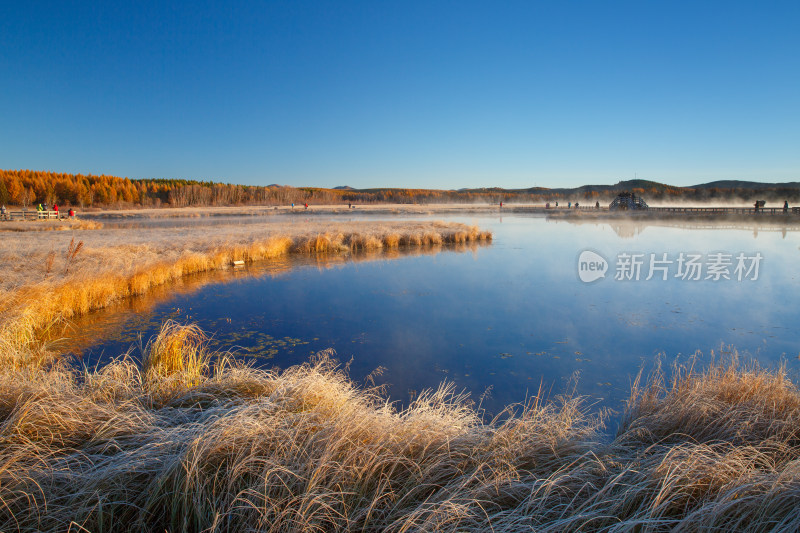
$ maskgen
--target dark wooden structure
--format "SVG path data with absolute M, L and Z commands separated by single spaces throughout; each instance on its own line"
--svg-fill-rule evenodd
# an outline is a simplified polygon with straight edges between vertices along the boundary
M 621 192 L 609 205 L 609 210 L 647 210 L 649 207 L 643 198 L 637 196 L 631 192 Z

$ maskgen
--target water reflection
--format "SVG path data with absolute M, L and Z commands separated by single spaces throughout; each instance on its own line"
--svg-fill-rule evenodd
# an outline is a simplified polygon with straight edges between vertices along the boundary
M 593 218 L 589 219 L 575 217 L 557 219 L 570 224 L 581 226 L 589 225 L 596 226 L 605 225 L 609 227 L 621 238 L 633 238 L 651 227 L 656 228 L 673 228 L 696 231 L 698 230 L 709 231 L 742 230 L 751 231 L 754 238 L 758 237 L 759 232 L 779 232 L 784 239 L 789 232 L 795 232 L 800 231 L 800 223 L 787 223 L 783 220 L 775 221 L 765 218 L 754 220 L 719 221 L 709 220 L 682 220 L 674 218 L 634 218 L 627 220 L 617 218 L 605 220 Z
M 265 272 L 229 273 L 225 279 L 208 279 L 185 292 L 173 291 L 168 301 L 156 299 L 144 309 L 134 309 L 97 335 L 109 341 L 84 347 L 88 361 L 125 351 L 140 332 L 147 339 L 167 317 L 196 322 L 222 346 L 239 345 L 241 354 L 257 364 L 287 366 L 307 361 L 309 354 L 332 346 L 343 361 L 351 360 L 351 376 L 360 380 L 380 365 L 388 370 L 382 375 L 392 399 L 404 402 L 421 390 L 449 379 L 479 398 L 488 388 L 491 392 L 482 405 L 491 413 L 534 394 L 540 387 L 558 394 L 578 375 L 577 392 L 600 405 L 619 408 L 637 371 L 661 353 L 669 361 L 701 351 L 707 356 L 732 346 L 770 366 L 784 359 L 792 372 L 798 367 L 798 310 L 791 295 L 798 286 L 796 268 L 800 235 L 797 226 L 758 225 L 755 240 L 753 224 L 700 226 L 636 221 L 631 229 L 607 223 L 504 214 L 500 216 L 460 216 L 447 219 L 477 225 L 495 232 L 492 246 L 471 248 L 468 254 L 399 254 L 394 261 L 346 260 L 317 268 L 298 259 L 285 266 L 262 266 Z M 617 281 L 613 263 L 606 278 L 587 285 L 578 279 L 577 258 L 584 249 L 595 250 L 612 263 L 619 254 L 666 255 L 672 258 L 683 252 L 709 256 L 715 253 L 761 253 L 763 260 L 758 280 L 686 280 L 676 277 Z
M 191 319 L 192 307 L 170 306 L 171 302 L 178 298 L 188 301 L 193 293 L 209 285 L 223 285 L 240 282 L 246 279 L 273 279 L 294 270 L 304 268 L 315 268 L 319 271 L 355 265 L 359 263 L 374 261 L 387 261 L 405 257 L 437 254 L 444 251 L 458 253 L 475 252 L 477 248 L 489 244 L 480 241 L 476 242 L 421 247 L 403 247 L 387 250 L 360 250 L 344 253 L 325 253 L 309 255 L 286 255 L 274 259 L 222 270 L 198 273 L 181 278 L 174 282 L 153 288 L 145 295 L 125 299 L 106 309 L 72 320 L 59 329 L 52 330 L 50 339 L 61 352 L 84 359 L 87 364 L 96 364 L 108 357 L 115 357 L 142 344 L 168 319 L 187 321 Z M 250 335 L 257 337 L 259 332 L 251 331 L 225 337 L 216 336 L 212 341 L 212 346 L 222 350 L 241 345 L 238 341 Z M 266 359 L 275 354 L 271 347 L 265 354 L 259 353 L 254 344 L 243 350 Z M 231 319 L 223 317 L 229 324 Z

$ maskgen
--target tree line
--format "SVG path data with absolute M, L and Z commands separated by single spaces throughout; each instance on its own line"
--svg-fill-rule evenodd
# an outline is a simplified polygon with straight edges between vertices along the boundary
M 308 187 L 238 185 L 209 181 L 174 179 L 132 179 L 114 176 L 74 174 L 27 170 L 0 170 L 0 204 L 29 207 L 42 203 L 50 206 L 55 203 L 84 209 L 88 207 L 116 208 L 131 207 L 189 207 L 303 204 L 392 203 L 420 204 L 433 203 L 539 203 L 556 201 L 607 202 L 624 189 L 607 188 L 603 190 L 588 188 L 554 190 L 541 188 L 514 190 L 491 188 L 451 190 L 389 188 L 369 189 L 332 189 Z M 800 188 L 791 184 L 759 188 L 739 187 L 674 187 L 653 182 L 652 186 L 632 188 L 632 192 L 650 202 L 706 202 L 710 201 L 751 202 L 755 199 L 797 203 L 800 199 Z

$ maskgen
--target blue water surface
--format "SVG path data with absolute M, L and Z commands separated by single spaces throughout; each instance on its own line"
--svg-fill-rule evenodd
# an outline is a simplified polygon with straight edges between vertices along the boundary
M 704 361 L 735 351 L 770 368 L 784 363 L 791 374 L 800 369 L 796 298 L 800 235 L 796 227 L 769 226 L 758 223 L 740 225 L 582 222 L 522 215 L 443 217 L 449 220 L 476 224 L 495 233 L 492 244 L 458 250 L 365 257 L 283 259 L 279 269 L 267 262 L 249 266 L 245 272 L 216 273 L 214 281 L 190 290 L 171 292 L 143 310 L 119 310 L 93 315 L 92 324 L 106 325 L 82 352 L 86 364 L 96 364 L 129 350 L 133 353 L 169 318 L 198 324 L 219 348 L 232 348 L 255 365 L 284 368 L 305 362 L 320 349 L 333 348 L 354 379 L 361 381 L 379 366 L 386 370 L 375 382 L 386 385 L 388 396 L 402 406 L 421 391 L 448 381 L 469 392 L 490 415 L 542 391 L 549 396 L 575 392 L 597 407 L 621 409 L 639 369 L 649 370 L 660 355 L 664 362 L 685 361 L 699 350 Z M 579 256 L 589 249 L 607 262 L 606 276 L 588 284 L 579 277 Z M 698 255 L 704 268 L 698 281 L 680 278 L 677 261 L 681 253 Z M 643 262 L 638 278 L 628 270 L 624 280 L 617 279 L 623 255 L 640 256 Z M 759 264 L 739 281 L 735 269 L 739 253 L 749 261 L 760 254 Z M 651 254 L 664 262 L 668 280 L 657 269 L 648 281 Z M 722 275 L 705 279 L 715 256 Z M 719 258 L 730 260 L 729 266 L 720 265 Z

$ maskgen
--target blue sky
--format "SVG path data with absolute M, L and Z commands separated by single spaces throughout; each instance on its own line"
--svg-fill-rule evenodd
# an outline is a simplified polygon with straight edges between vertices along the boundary
M 38 2 L 34 0 L 0 4 L 0 167 L 118 175 L 134 178 L 191 178 L 251 184 L 425 188 L 571 186 L 641 177 L 683 186 L 718 179 L 800 182 L 800 2 L 579 2 L 557 1 L 493 2 L 206 2 Z

